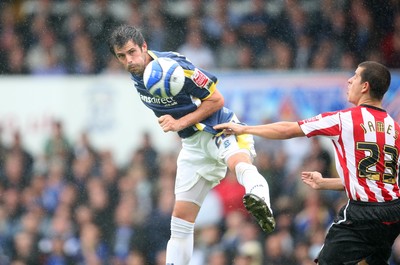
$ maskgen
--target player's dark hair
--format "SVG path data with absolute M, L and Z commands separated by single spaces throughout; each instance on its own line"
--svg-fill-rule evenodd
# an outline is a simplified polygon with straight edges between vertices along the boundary
M 381 100 L 387 91 L 390 85 L 391 81 L 391 76 L 390 72 L 387 67 L 377 62 L 371 61 L 365 61 L 358 65 L 362 70 L 360 74 L 362 82 L 368 82 L 370 86 L 370 93 L 371 97 L 376 99 Z
M 108 41 L 108 44 L 110 52 L 115 56 L 116 56 L 114 49 L 114 47 L 120 48 L 124 46 L 127 42 L 131 40 L 132 41 L 140 47 L 145 43 L 145 40 L 140 29 L 133 26 L 127 25 L 121 25 L 114 29 Z

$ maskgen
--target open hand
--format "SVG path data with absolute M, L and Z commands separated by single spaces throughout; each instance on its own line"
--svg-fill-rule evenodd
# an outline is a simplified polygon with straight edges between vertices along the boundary
M 213 128 L 217 130 L 224 130 L 224 133 L 229 135 L 232 134 L 243 134 L 243 125 L 238 124 L 233 122 L 227 122 L 229 123 L 224 123 L 216 125 Z
M 320 186 L 323 177 L 322 177 L 321 173 L 317 172 L 318 171 L 314 171 L 312 172 L 302 172 L 301 177 L 302 181 L 306 184 L 312 188 L 317 190 L 321 189 L 321 184 Z

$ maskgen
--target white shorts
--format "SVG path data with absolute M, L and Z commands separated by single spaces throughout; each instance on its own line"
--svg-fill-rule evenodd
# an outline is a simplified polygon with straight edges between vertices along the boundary
M 218 184 L 225 177 L 227 169 L 226 160 L 233 154 L 240 152 L 247 152 L 253 159 L 256 155 L 254 148 L 254 141 L 253 136 L 248 134 L 236 136 L 234 135 L 227 135 L 215 136 L 203 131 L 200 131 L 190 137 L 182 139 L 182 148 L 177 160 L 177 173 L 175 185 L 175 192 L 177 200 L 191 201 L 200 205 L 204 199 L 209 190 Z M 207 183 L 198 180 L 205 179 Z M 195 187 L 198 182 L 200 187 Z

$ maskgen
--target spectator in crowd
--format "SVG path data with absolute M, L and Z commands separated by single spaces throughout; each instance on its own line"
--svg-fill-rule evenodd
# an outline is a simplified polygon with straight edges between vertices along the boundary
M 59 198 L 62 191 L 64 187 L 66 178 L 65 174 L 66 170 L 65 169 L 65 165 L 60 161 L 55 160 L 50 163 L 47 175 L 46 185 L 43 191 L 41 200 L 44 208 L 50 213 L 54 213 L 59 204 Z
M 244 188 L 236 181 L 236 177 L 233 173 L 228 171 L 225 178 L 221 181 L 219 185 L 214 188 L 214 190 L 219 197 L 222 204 L 222 208 L 224 218 L 226 218 L 228 214 L 232 211 L 236 211 L 238 209 L 245 210 L 242 204 L 240 199 L 245 193 Z
M 190 262 L 191 264 L 196 265 L 194 264 L 200 265 L 205 264 L 209 258 L 210 253 L 216 248 L 220 246 L 221 231 L 218 225 L 214 223 L 211 223 L 200 226 L 199 225 L 197 230 L 193 256 Z
M 255 69 L 257 65 L 256 61 L 254 59 L 254 53 L 252 48 L 247 44 L 241 44 L 240 47 L 239 52 L 237 56 L 238 64 L 238 69 L 246 71 L 253 69 Z
M 301 5 L 300 1 L 292 0 L 282 2 L 284 3 L 282 8 L 274 18 L 274 19 L 271 23 L 270 38 L 274 39 L 278 42 L 286 43 L 289 47 L 295 51 L 296 47 L 298 46 L 298 42 L 301 36 L 305 34 L 310 34 L 311 25 L 309 23 L 309 17 L 306 13 L 304 9 Z
M 73 151 L 71 145 L 69 141 L 65 135 L 63 124 L 61 121 L 54 120 L 51 125 L 51 130 L 50 134 L 46 140 L 44 146 L 44 153 L 47 161 L 56 160 L 63 161 L 61 162 L 66 163 L 65 167 L 69 167 L 71 164 L 73 156 Z
M 266 178 L 270 186 L 270 191 L 271 189 L 270 196 L 272 201 L 276 201 L 279 196 L 281 196 L 283 191 L 282 186 L 284 186 L 284 170 L 278 167 L 277 159 L 274 157 L 278 154 L 273 154 L 264 150 L 259 150 L 256 163 L 259 169 L 261 174 Z
M 193 18 L 188 21 L 194 21 L 193 24 L 188 22 L 187 34 L 184 43 L 176 50 L 180 53 L 188 57 L 192 63 L 203 69 L 211 69 L 215 68 L 214 52 L 208 45 L 204 37 L 205 35 L 201 28 L 196 25 L 198 18 Z
M 89 133 L 86 131 L 82 131 L 78 139 L 72 147 L 73 152 L 73 156 L 76 158 L 84 157 L 88 156 L 93 158 L 94 159 L 95 167 L 99 167 L 100 159 L 100 155 L 96 147 L 95 148 L 92 142 L 91 144 Z
M 331 154 L 325 146 L 324 146 L 321 138 L 316 137 L 311 139 L 311 143 L 312 147 L 308 150 L 310 150 L 308 154 L 304 157 L 303 162 L 305 164 L 314 164 L 311 166 L 304 165 L 305 168 L 310 168 L 310 167 L 314 168 L 326 177 L 333 177 L 332 168 L 332 163 L 333 159 Z
M 344 71 L 350 71 L 356 67 L 356 58 L 354 54 L 350 51 L 347 51 L 342 53 L 340 58 L 339 61 L 339 68 L 343 70 Z
M 72 60 L 69 65 L 69 71 L 74 74 L 94 74 L 99 71 L 98 67 L 100 68 L 102 67 L 99 61 L 95 61 L 94 47 L 92 44 L 92 39 L 88 35 L 84 34 L 77 34 L 73 39 L 71 45 L 71 53 L 74 55 L 70 57 Z
M 24 175 L 24 167 L 23 169 L 24 163 L 23 158 L 15 154 L 11 154 L 6 156 L 3 175 L 1 177 L 1 185 L 7 188 L 14 188 L 21 191 L 30 184 L 29 183 L 30 179 Z
M 348 28 L 349 26 L 348 42 L 350 50 L 354 52 L 359 60 L 360 61 L 366 60 L 370 60 L 370 58 L 365 57 L 370 51 L 377 48 L 379 43 L 378 40 L 378 31 L 376 27 L 375 22 L 372 15 L 372 11 L 368 5 L 364 1 L 358 0 L 349 1 L 350 9 L 349 23 Z
M 265 43 L 266 42 L 271 25 L 271 20 L 266 10 L 265 0 L 250 0 L 251 11 L 243 16 L 240 21 L 238 27 L 238 31 L 239 39 L 249 46 L 255 56 L 259 54 L 263 51 Z M 251 58 L 254 60 L 256 57 Z
M 293 259 L 292 256 L 288 256 L 284 251 L 284 247 L 280 238 L 279 232 L 278 234 L 271 235 L 271 236 L 265 239 L 264 251 L 265 255 L 265 260 L 267 264 L 286 265 L 288 265 L 295 264 Z
M 214 247 L 216 248 L 211 249 L 207 259 L 205 263 L 205 265 L 226 265 L 230 264 L 228 262 L 227 255 L 224 250 L 218 247 Z
M 7 5 L 1 10 L 0 17 L 0 59 L 3 63 L 0 64 L 0 73 L 11 74 L 30 74 L 25 63 L 25 56 L 26 52 L 23 43 L 22 33 L 23 31 L 22 26 L 19 25 L 18 21 L 18 17 L 13 9 L 11 5 Z
M 262 265 L 264 258 L 263 249 L 263 245 L 260 237 L 259 228 L 252 222 L 245 221 L 239 231 L 239 240 L 236 252 L 251 258 L 250 259 L 251 261 L 250 265 Z
M 8 68 L 4 72 L 11 75 L 25 75 L 30 73 L 28 67 L 26 66 L 25 59 L 25 51 L 21 45 L 17 44 L 16 46 L 13 46 L 7 55 L 6 64 L 4 65 Z
M 385 36 L 384 37 L 382 41 L 382 48 L 383 58 L 388 66 L 389 67 L 395 68 L 399 68 L 400 66 L 400 44 L 399 46 L 400 40 L 400 12 L 399 12 L 395 14 L 395 15 L 393 23 L 393 30 L 391 31 Z
M 129 257 L 131 249 L 131 243 L 135 237 L 137 232 L 134 228 L 132 221 L 133 221 L 130 205 L 127 200 L 125 200 L 120 202 L 116 207 L 114 214 L 114 219 L 115 227 L 111 242 L 112 251 L 115 262 L 118 264 L 126 262 Z
M 216 66 L 220 69 L 236 69 L 239 65 L 239 60 L 238 56 L 241 48 L 238 42 L 238 37 L 236 32 L 232 29 L 228 28 L 223 28 L 221 35 L 220 45 L 217 46 L 215 51 L 216 57 Z
M 87 188 L 88 198 L 88 206 L 92 209 L 93 217 L 93 223 L 97 226 L 100 231 L 100 235 L 102 235 L 98 238 L 105 242 L 111 242 L 112 235 L 115 228 L 113 220 L 114 215 L 112 209 L 111 201 L 104 182 L 100 179 L 95 177 L 91 177 L 86 184 Z
M 133 250 L 132 252 L 131 250 L 127 259 L 126 265 L 143 265 L 147 264 L 146 261 L 146 259 L 143 253 L 137 250 Z
M 109 247 L 101 234 L 106 230 L 101 230 L 99 226 L 93 223 L 87 223 L 81 227 L 81 229 L 79 232 L 79 246 L 73 258 L 75 263 L 77 264 L 81 263 L 86 264 L 94 264 L 107 265 L 110 255 L 110 251 Z
M 0 12 L 0 27 L 1 31 L 0 36 L 0 60 L 4 62 L 8 61 L 7 55 L 15 45 L 17 41 L 18 37 L 17 32 L 17 22 L 13 13 L 12 6 L 6 5 Z M 0 69 L 2 73 L 7 73 L 7 64 L 1 62 Z
M 289 44 L 281 40 L 271 38 L 265 43 L 266 47 L 260 54 L 255 63 L 256 68 L 270 69 L 274 69 L 287 70 L 291 65 L 293 60 Z
M 166 23 L 163 15 L 155 12 L 151 12 L 148 17 L 147 24 L 148 24 L 147 29 L 147 34 L 149 42 L 149 47 L 152 47 L 152 49 L 159 50 L 165 50 L 167 47 L 167 32 Z
M 152 181 L 156 179 L 156 176 L 160 175 L 159 174 L 159 156 L 158 152 L 155 147 L 153 141 L 151 134 L 148 132 L 144 132 L 142 135 L 142 140 L 140 145 L 136 151 L 136 156 L 139 156 L 141 161 L 134 161 L 139 164 L 143 163 L 144 167 L 146 170 L 150 180 Z
M 77 197 L 78 203 L 86 203 L 88 194 L 87 193 L 87 189 L 86 185 L 91 175 L 91 172 L 93 160 L 89 157 L 78 157 L 80 158 L 75 158 L 69 167 L 70 172 L 67 176 L 68 181 L 70 181 L 77 189 Z M 62 161 L 65 163 L 67 161 Z
M 296 47 L 296 51 L 294 54 L 293 64 L 295 69 L 303 70 L 309 68 L 313 52 L 313 40 L 312 36 L 308 33 L 303 33 L 298 36 L 298 39 Z
M 13 239 L 13 245 L 14 249 L 13 253 L 12 260 L 18 260 L 23 262 L 27 264 L 36 265 L 41 265 L 39 257 L 39 253 L 37 249 L 37 242 L 35 242 L 35 239 L 33 235 L 28 232 L 24 231 L 18 231 Z
M 224 28 L 229 27 L 227 17 L 227 13 L 229 9 L 227 5 L 227 1 L 214 1 L 213 4 L 218 5 L 214 8 L 213 8 L 202 17 L 202 27 L 204 31 L 205 35 L 206 41 L 211 48 L 214 49 L 218 47 L 222 38 L 222 33 L 223 35 Z
M 6 156 L 7 150 L 8 148 L 4 142 L 3 135 L 3 129 L 0 125 L 0 174 L 4 173 L 3 172 L 4 162 L 4 160 Z
M 148 260 L 151 264 L 155 264 L 157 259 L 157 255 L 165 250 L 170 235 L 169 231 L 170 219 L 172 212 L 174 201 L 172 187 L 167 186 L 157 194 L 157 200 L 154 208 L 146 217 L 143 223 L 143 234 L 146 235 L 144 238 L 145 243 L 143 244 L 146 246 L 144 251 Z
M 322 71 L 326 69 L 329 69 L 333 67 L 334 57 L 334 48 L 330 39 L 328 37 L 320 42 L 319 42 L 317 47 L 315 47 L 314 55 L 310 63 L 310 68 L 316 71 Z
M 322 199 L 318 191 L 312 191 L 307 194 L 304 199 L 304 204 L 301 211 L 296 214 L 293 221 L 297 233 L 297 237 L 299 238 L 306 239 L 304 238 L 310 239 L 312 235 L 313 235 L 322 227 L 327 227 L 333 222 L 333 217 L 326 204 L 322 202 Z
M 38 32 L 38 42 L 31 47 L 27 52 L 26 56 L 29 70 L 32 74 L 65 74 L 66 72 L 65 57 L 66 59 L 66 49 L 64 45 L 58 41 L 56 34 L 51 30 L 47 30 Z

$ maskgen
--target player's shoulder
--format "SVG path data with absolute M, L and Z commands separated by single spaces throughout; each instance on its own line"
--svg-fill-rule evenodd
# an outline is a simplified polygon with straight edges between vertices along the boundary
M 341 115 L 342 114 L 346 114 L 354 112 L 360 112 L 362 107 L 360 106 L 351 106 L 353 107 L 349 107 L 334 111 L 327 112 L 327 114 L 332 115 L 337 114 Z
M 184 65 L 189 63 L 188 59 L 183 55 L 177 52 L 173 51 L 159 51 L 149 50 L 148 53 L 153 59 L 164 57 L 170 58 L 176 61 L 181 65 L 184 64 Z
M 162 57 L 166 57 L 170 58 L 174 60 L 186 71 L 186 70 L 190 72 L 187 73 L 189 73 L 193 72 L 196 68 L 196 66 L 192 64 L 192 62 L 186 58 L 186 56 L 177 52 L 173 51 L 159 51 L 149 50 L 148 53 L 153 59 L 156 59 Z

